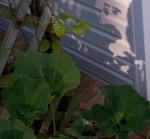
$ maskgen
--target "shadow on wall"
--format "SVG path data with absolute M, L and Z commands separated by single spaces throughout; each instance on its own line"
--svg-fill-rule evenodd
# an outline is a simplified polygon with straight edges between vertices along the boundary
M 132 4 L 133 0 L 124 0 L 120 1 L 114 0 L 92 0 L 87 2 L 87 0 L 61 0 L 61 6 L 58 4 L 59 9 L 71 14 L 76 17 L 82 18 L 92 26 L 90 30 L 81 37 L 79 37 L 72 35 L 71 36 L 72 39 L 76 40 L 78 48 L 70 48 L 79 51 L 84 55 L 107 67 L 120 73 L 126 77 L 136 82 L 135 74 L 135 70 L 138 70 L 140 80 L 143 82 L 145 81 L 144 72 L 144 63 L 143 59 L 137 59 L 135 52 L 135 47 L 133 43 L 132 24 L 131 16 Z M 103 59 L 98 55 L 98 51 L 103 53 L 104 57 Z M 73 42 L 68 39 L 64 39 L 69 43 Z M 97 51 L 92 52 L 93 47 Z
M 111 7 L 112 11 L 115 9 L 117 14 L 116 15 L 113 11 L 112 13 L 114 13 L 117 17 L 117 15 L 122 13 L 123 12 L 127 13 L 126 16 L 126 26 L 125 30 L 121 30 L 116 26 L 115 26 L 118 31 L 120 32 L 121 36 L 121 38 L 116 40 L 116 42 L 114 43 L 110 43 L 108 46 L 108 48 L 113 55 L 113 62 L 117 63 L 116 59 L 119 58 L 127 59 L 131 60 L 131 63 L 135 66 L 133 70 L 138 70 L 139 75 L 132 75 L 135 76 L 141 76 L 139 77 L 142 82 L 146 81 L 145 80 L 144 66 L 145 62 L 142 56 L 140 57 L 142 58 L 137 58 L 135 44 L 134 45 L 132 36 L 133 37 L 131 33 L 133 33 L 133 29 L 132 31 L 133 26 L 132 25 L 133 19 L 131 19 L 133 15 L 131 15 L 132 13 L 132 8 L 133 0 L 125 0 L 121 2 L 124 3 L 127 8 L 127 12 L 125 12 L 123 7 L 121 8 L 120 6 L 120 9 L 116 7 L 112 7 L 108 4 L 107 3 L 105 4 L 104 2 L 104 9 L 108 9 L 106 11 L 109 9 L 105 7 Z M 128 73 L 131 67 L 127 64 L 123 64 L 125 65 L 118 65 L 120 66 L 120 70 L 124 72 L 124 73 Z M 96 0 L 97 2 L 95 3 L 100 4 L 100 0 Z M 125 44 L 123 45 L 115 45 L 117 44 Z M 107 0 L 105 0 L 106 3 Z

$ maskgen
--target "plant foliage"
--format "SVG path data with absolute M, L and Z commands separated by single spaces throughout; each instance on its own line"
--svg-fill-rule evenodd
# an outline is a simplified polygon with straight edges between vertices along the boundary
M 0 120 L 0 139 L 37 139 L 32 130 L 26 127 L 21 121 L 17 120 Z
M 75 18 L 71 16 L 70 15 L 63 12 L 61 12 L 60 15 L 60 19 L 64 21 L 66 23 L 67 29 L 71 29 L 67 31 L 70 33 L 72 33 L 76 35 L 81 35 L 85 33 L 86 31 L 90 29 L 90 25 L 86 23 L 86 22 L 81 19 L 77 18 Z
M 45 113 L 48 109 L 48 105 L 51 99 L 51 97 L 49 87 L 47 83 L 45 81 L 41 80 L 36 80 L 31 78 L 23 77 L 24 78 L 17 79 L 12 86 L 4 91 L 3 98 L 4 103 L 7 108 L 9 113 L 13 119 L 19 119 L 25 122 L 27 125 L 32 123 L 34 119 L 35 119 L 37 114 L 41 113 Z
M 11 81 L 13 82 L 9 86 L 4 89 L 3 94 L 3 102 L 7 109 L 12 120 L 13 119 L 18 119 L 22 121 L 27 126 L 31 126 L 33 123 L 33 121 L 39 119 L 39 115 L 44 114 L 48 113 L 46 112 L 50 110 L 52 115 L 48 115 L 50 116 L 54 115 L 52 119 L 55 124 L 55 112 L 62 98 L 69 91 L 77 87 L 80 82 L 80 74 L 79 70 L 71 59 L 67 54 L 63 53 L 55 53 L 49 54 L 36 52 L 34 53 L 31 52 L 27 53 L 21 53 L 18 57 L 14 65 L 14 72 L 11 76 Z
M 70 132 L 71 135 L 76 135 L 84 137 L 83 133 L 89 131 L 87 132 L 91 134 L 95 134 L 95 136 L 105 137 L 108 136 L 112 136 L 116 134 L 119 139 L 128 139 L 128 133 L 131 132 L 137 133 L 145 128 L 147 123 L 150 118 L 150 112 L 148 107 L 149 105 L 148 101 L 144 98 L 138 95 L 138 93 L 129 86 L 111 86 L 101 89 L 101 90 L 105 95 L 105 104 L 101 106 L 101 105 L 96 104 L 98 105 L 93 106 L 91 110 L 89 111 L 85 110 L 81 110 L 82 119 L 86 120 L 86 124 L 87 122 L 89 126 L 88 130 L 85 127 L 83 122 L 79 121 L 77 123 L 73 123 L 72 128 L 66 130 L 72 130 L 72 132 Z M 95 123 L 93 127 L 93 123 L 91 127 L 91 125 L 92 121 L 96 122 Z M 95 131 L 92 130 L 95 129 Z
M 37 80 L 44 80 L 49 86 L 50 91 L 51 91 L 54 96 L 66 93 L 68 91 L 75 88 L 79 85 L 80 81 L 80 74 L 79 70 L 74 63 L 71 58 L 67 54 L 63 53 L 58 54 L 58 53 L 47 54 L 43 53 L 37 53 L 39 52 L 35 53 L 22 53 L 18 58 L 15 64 L 15 71 L 14 75 L 16 78 L 25 77 L 30 77 Z

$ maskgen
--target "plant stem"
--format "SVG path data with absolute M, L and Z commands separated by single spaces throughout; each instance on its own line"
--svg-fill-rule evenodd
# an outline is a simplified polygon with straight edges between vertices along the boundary
M 57 134 L 56 123 L 55 116 L 55 112 L 52 101 L 50 104 L 52 115 L 53 129 L 53 136 L 56 136 Z
M 50 124 L 51 126 L 51 120 L 53 123 L 53 130 L 55 133 L 56 135 L 57 133 L 56 126 L 55 113 L 57 109 L 61 99 L 63 96 L 60 96 L 60 97 L 56 99 L 56 98 L 52 101 L 51 99 L 50 103 L 50 106 L 47 112 L 46 117 L 44 121 L 45 121 L 43 125 L 44 128 L 45 126 L 45 129 L 44 129 L 47 133 L 49 129 Z

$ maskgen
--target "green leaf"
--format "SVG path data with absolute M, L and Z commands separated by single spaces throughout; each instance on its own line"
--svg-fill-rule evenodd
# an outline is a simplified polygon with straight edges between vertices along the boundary
M 65 93 L 72 89 L 74 89 L 79 84 L 80 80 L 80 74 L 79 70 L 75 65 L 71 59 L 67 54 L 59 53 L 48 54 L 42 53 L 37 53 L 22 53 L 18 58 L 15 64 L 15 71 L 13 75 L 15 81 L 11 88 L 6 89 L 3 95 L 4 99 L 4 102 L 7 107 L 9 113 L 12 118 L 17 118 L 23 121 L 27 124 L 31 124 L 34 119 L 36 118 L 37 114 L 44 113 L 46 112 L 48 108 L 48 104 L 53 100 L 57 98 L 58 98 L 58 102 L 65 94 Z
M 136 133 L 143 130 L 146 126 L 148 121 L 150 120 L 150 116 L 149 103 L 146 99 L 142 97 L 133 89 L 129 86 L 109 86 L 99 90 L 101 90 L 104 93 L 105 97 L 105 103 L 104 105 L 100 105 L 98 104 L 94 105 L 90 111 L 85 110 L 81 110 L 80 112 L 82 116 L 82 118 L 87 120 L 88 122 L 93 121 L 95 121 L 95 125 L 97 130 L 96 132 L 96 136 L 101 137 L 108 137 L 116 135 L 117 138 L 118 136 L 118 139 L 128 139 L 128 132 L 132 132 Z M 77 126 L 71 126 L 71 128 L 69 129 L 73 136 L 81 135 L 83 131 L 84 123 L 81 122 L 77 124 L 75 123 L 77 122 L 73 123 Z
M 32 130 L 29 129 L 25 131 L 23 137 L 23 139 L 37 139 L 37 136 L 36 138 Z
M 56 41 L 57 42 L 53 42 L 52 47 L 53 52 L 56 53 L 60 53 L 61 51 L 61 46 L 60 42 Z
M 101 90 L 105 93 L 106 97 L 106 105 L 111 106 L 109 105 L 113 105 L 113 109 L 117 110 L 115 112 L 116 115 L 116 112 L 122 112 L 124 117 L 127 121 L 126 125 L 129 126 L 130 129 L 137 132 L 143 129 L 145 126 L 147 122 L 150 118 L 150 112 L 148 106 L 149 106 L 149 102 L 144 98 L 137 93 L 132 87 L 128 86 L 111 86 L 103 89 Z
M 72 28 L 71 30 L 74 34 L 79 35 L 81 35 L 85 32 L 90 29 L 90 25 L 89 25 L 85 22 L 82 20 L 78 18 L 77 19 L 73 19 L 75 20 L 75 24 Z
M 40 44 L 40 52 L 45 52 L 49 49 L 50 45 L 49 41 L 45 39 L 43 39 Z
M 10 120 L 12 121 L 4 120 L 0 120 L 0 139 L 30 139 L 28 138 L 33 139 L 37 139 L 34 134 L 32 130 L 26 127 L 21 121 L 17 120 Z
M 148 107 L 149 105 L 148 101 L 144 98 L 139 95 L 138 94 L 138 93 L 129 86 L 110 86 L 102 89 L 101 90 L 105 95 L 106 96 L 105 105 L 103 106 L 97 105 L 93 107 L 91 111 L 96 120 L 99 124 L 99 126 L 102 130 L 101 132 L 102 136 L 104 134 L 106 135 L 105 131 L 108 131 L 109 128 L 111 134 L 112 130 L 113 132 L 118 134 L 118 135 L 123 137 L 127 139 L 127 134 L 132 131 L 133 132 L 138 132 L 142 130 L 146 127 L 146 125 L 150 118 L 150 112 Z
M 93 119 L 94 121 L 94 119 L 90 111 L 83 109 L 81 109 L 80 112 L 81 116 L 85 119 L 90 121 L 91 120 Z
M 82 120 L 79 120 L 71 124 L 70 128 L 65 129 L 66 133 L 69 135 L 74 136 L 72 137 L 83 138 L 93 138 L 91 137 L 95 135 L 94 131 L 93 124 L 85 119 L 80 119 Z
M 58 20 L 56 24 L 53 24 L 53 30 L 55 34 L 59 37 L 61 37 L 65 34 L 66 30 L 65 24 L 63 20 Z
M 100 132 L 97 133 L 98 136 L 103 137 L 107 137 L 111 136 L 115 134 L 117 129 L 112 120 L 111 119 L 110 114 L 109 116 L 110 110 L 108 109 L 109 110 L 105 109 L 105 106 L 95 105 L 94 105 L 91 110 L 91 114 L 94 118 L 97 124 L 98 129 L 100 129 Z
M 83 32 L 81 28 L 79 27 L 81 26 L 76 26 L 78 25 L 74 26 L 73 26 L 71 30 L 74 34 L 79 35 L 81 35 Z
M 48 110 L 48 105 L 51 100 L 51 96 L 48 84 L 43 80 L 28 78 L 24 78 L 24 77 L 16 80 L 12 86 L 4 91 L 3 95 L 3 99 L 4 103 L 6 106 L 11 117 L 11 118 L 15 119 L 19 119 L 23 121 L 27 124 L 31 124 L 37 114 L 44 113 Z
M 60 14 L 60 18 L 63 20 L 70 19 L 74 18 L 73 17 L 66 13 L 62 12 Z
M 67 54 L 63 53 L 56 53 L 48 54 L 40 53 L 36 52 L 38 53 L 22 53 L 18 58 L 15 64 L 15 74 L 16 78 L 18 75 L 19 77 L 23 76 L 27 76 L 35 79 L 39 79 L 43 80 L 49 84 L 50 90 L 54 95 L 58 95 L 63 94 L 75 88 L 79 85 L 80 81 L 80 72 L 72 60 Z
M 127 133 L 123 132 L 121 132 L 117 134 L 116 138 L 119 139 L 128 139 L 128 131 Z
M 66 25 L 68 28 L 66 29 L 71 29 L 71 32 L 75 34 L 76 35 L 81 35 L 86 32 L 86 31 L 90 29 L 90 25 L 86 23 L 86 22 L 79 18 L 75 18 L 71 16 L 70 15 L 63 12 L 60 13 L 60 18 L 63 20 L 68 22 L 69 24 L 70 25 L 66 24 Z

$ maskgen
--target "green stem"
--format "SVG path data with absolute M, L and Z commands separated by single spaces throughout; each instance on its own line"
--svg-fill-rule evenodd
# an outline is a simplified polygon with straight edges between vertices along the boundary
M 56 136 L 57 134 L 56 123 L 55 116 L 55 112 L 52 102 L 50 104 L 52 115 L 53 129 L 53 136 Z
M 47 112 L 45 120 L 45 122 L 47 125 L 45 131 L 49 132 L 48 131 L 48 127 L 50 126 L 52 120 L 53 124 L 53 129 L 54 133 L 52 134 L 57 134 L 56 128 L 56 124 L 55 113 L 61 100 L 63 96 L 63 95 L 59 97 L 54 99 L 53 102 L 51 99 L 50 103 L 50 107 Z

